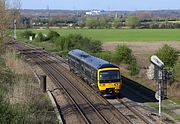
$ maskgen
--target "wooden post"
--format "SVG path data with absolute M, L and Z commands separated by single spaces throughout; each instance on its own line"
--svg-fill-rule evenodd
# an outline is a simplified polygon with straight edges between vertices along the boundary
M 41 89 L 43 92 L 44 94 L 46 91 L 46 75 L 40 75 L 40 85 Z

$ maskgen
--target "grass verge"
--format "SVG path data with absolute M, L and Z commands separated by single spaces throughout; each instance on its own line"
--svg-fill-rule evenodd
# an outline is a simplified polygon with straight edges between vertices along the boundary
M 1 80 L 0 87 L 0 91 L 4 91 L 0 93 L 0 122 L 4 124 L 11 124 L 32 123 L 46 123 L 57 124 L 58 122 L 53 107 L 52 107 L 47 95 L 42 94 L 42 93 L 39 88 L 39 84 L 33 74 L 29 66 L 21 60 L 21 56 L 19 56 L 15 51 L 11 51 L 7 50 L 6 53 L 1 56 L 0 63 L 0 82 Z M 10 70 L 8 71 L 3 71 L 5 70 Z

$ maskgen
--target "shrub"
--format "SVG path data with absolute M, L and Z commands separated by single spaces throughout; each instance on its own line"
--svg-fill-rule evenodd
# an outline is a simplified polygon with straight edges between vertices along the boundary
M 32 36 L 34 40 L 36 34 L 31 31 L 27 30 L 25 31 L 21 34 L 21 36 L 22 38 L 29 39 L 30 36 Z
M 138 74 L 140 69 L 139 68 L 138 64 L 137 63 L 135 58 L 129 65 L 128 69 L 129 69 L 131 77 L 132 76 L 134 76 Z
M 88 52 L 91 52 L 96 53 L 101 51 L 102 49 L 102 43 L 99 41 L 94 41 L 86 37 L 83 37 L 79 34 L 71 34 L 66 37 L 62 38 L 59 39 L 62 41 L 57 41 L 57 45 L 58 43 L 59 42 L 59 44 L 63 50 L 68 51 L 72 49 L 79 49 L 84 50 Z M 64 46 L 61 46 L 62 45 Z
M 117 47 L 113 55 L 113 61 L 118 64 L 123 63 L 127 64 L 129 65 L 128 69 L 130 70 L 130 75 L 133 76 L 139 73 L 139 67 L 136 61 L 136 59 L 134 55 L 132 54 L 132 50 L 126 46 L 124 45 L 122 46 L 117 46 Z
M 85 48 L 94 53 L 96 53 L 102 51 L 102 42 L 98 41 L 91 41 L 90 43 L 89 41 L 89 46 L 85 45 L 87 46 Z
M 180 70 L 179 72 L 180 68 L 180 59 L 179 59 L 174 67 L 174 77 L 177 82 L 180 82 Z
M 49 41 L 54 42 L 56 38 L 57 38 L 61 35 L 55 31 L 52 31 L 50 30 L 47 36 L 47 40 L 51 40 Z
M 35 40 L 39 42 L 42 42 L 46 40 L 46 38 L 41 32 L 37 34 Z
M 178 59 L 178 57 L 179 51 L 173 48 L 166 44 L 167 45 L 165 45 L 157 51 L 156 52 L 155 54 L 163 61 L 166 67 L 174 67 L 174 66 L 176 63 Z
M 112 61 L 112 53 L 110 51 L 106 51 L 104 52 L 100 52 L 96 54 L 96 56 L 103 59 L 107 61 Z
M 122 45 L 124 46 L 117 46 L 114 54 L 113 57 L 114 62 L 118 64 L 122 63 L 129 64 L 131 63 L 132 59 L 132 50 L 127 47 L 128 46 Z
M 59 50 L 64 50 L 65 43 L 66 41 L 66 37 L 62 37 L 64 36 L 60 37 L 59 37 L 55 39 L 55 45 L 59 48 L 61 49 Z
M 3 85 L 11 85 L 13 83 L 14 75 L 13 71 L 10 70 L 5 64 L 4 58 L 3 60 L 0 56 L 0 87 L 3 87 Z

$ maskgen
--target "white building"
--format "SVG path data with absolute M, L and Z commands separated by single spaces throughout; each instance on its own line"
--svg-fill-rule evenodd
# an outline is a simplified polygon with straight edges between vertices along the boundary
M 91 10 L 93 11 L 86 12 L 86 15 L 105 15 L 110 14 L 108 12 L 97 10 Z

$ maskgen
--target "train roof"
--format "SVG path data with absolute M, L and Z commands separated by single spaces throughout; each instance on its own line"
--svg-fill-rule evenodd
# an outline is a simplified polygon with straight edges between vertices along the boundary
M 77 49 L 69 51 L 68 55 L 69 53 L 69 55 L 74 57 L 82 61 L 87 64 L 96 69 L 105 68 L 109 68 L 107 67 L 112 68 L 110 67 L 115 68 L 119 68 L 119 67 L 109 62 L 104 60 L 91 55 L 81 50 Z

